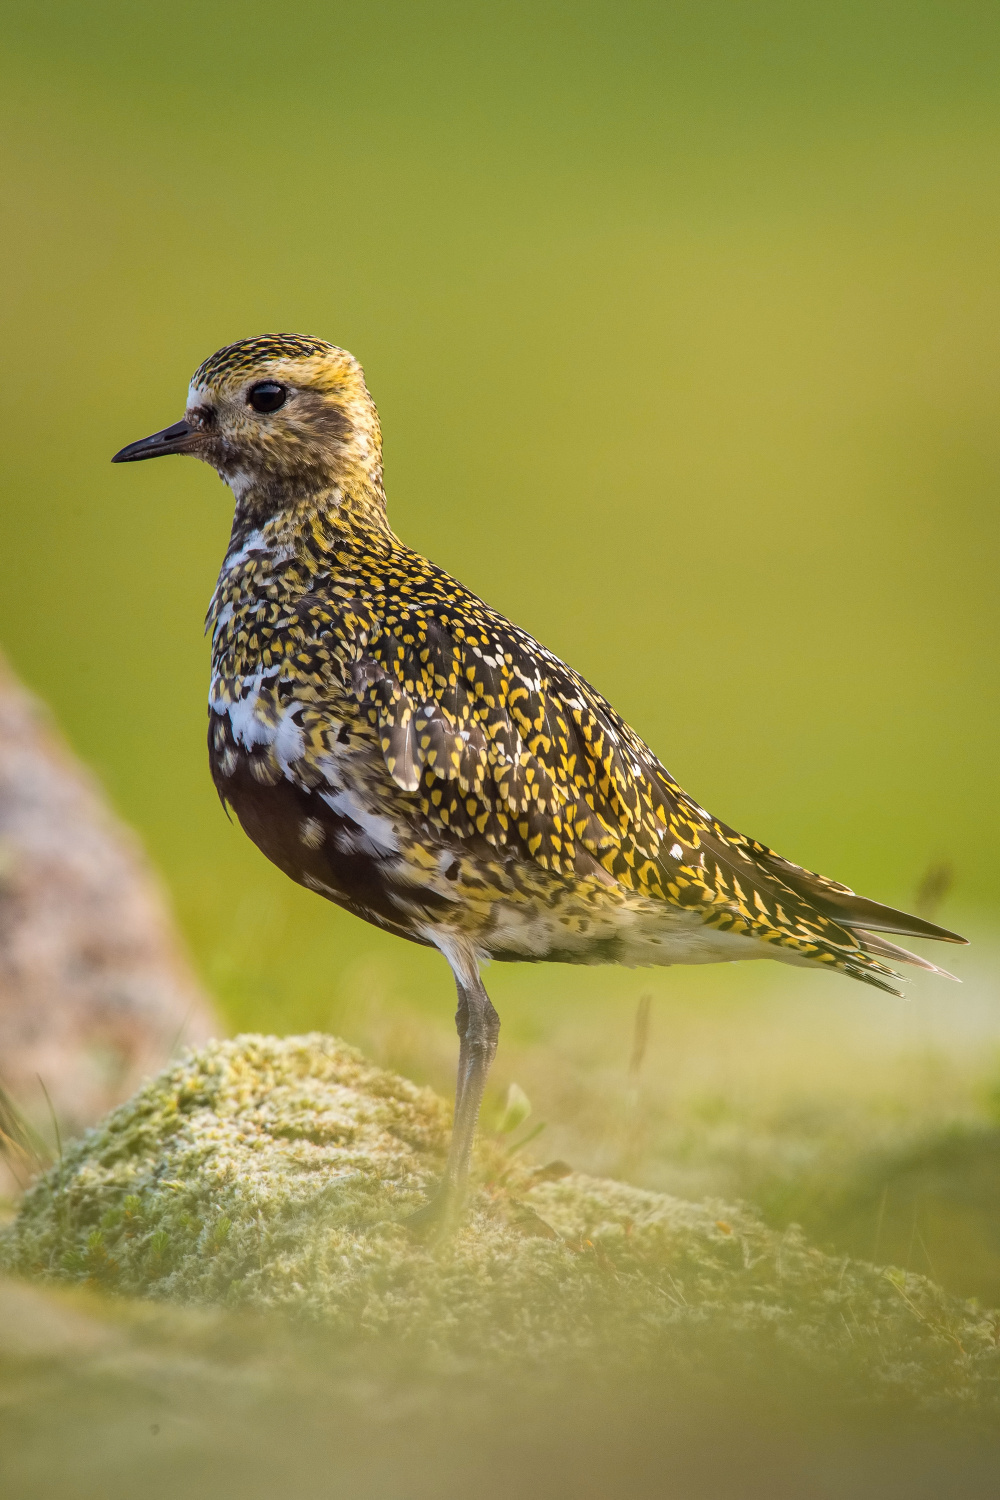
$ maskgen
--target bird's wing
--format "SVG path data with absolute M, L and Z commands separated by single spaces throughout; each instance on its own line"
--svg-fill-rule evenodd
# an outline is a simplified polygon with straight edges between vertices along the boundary
M 414 795 L 430 824 L 461 839 L 483 838 L 499 851 L 529 857 L 544 869 L 563 875 L 593 876 L 693 912 L 714 928 L 757 938 L 889 990 L 892 971 L 875 956 L 905 958 L 905 951 L 870 937 L 867 928 L 954 939 L 954 935 L 857 897 L 846 887 L 803 870 L 712 817 L 686 793 L 606 700 L 572 669 L 477 599 L 473 625 L 436 606 L 420 605 L 375 625 L 351 667 L 351 681 L 361 710 L 378 736 L 387 770 L 400 788 Z
M 635 745 L 642 744 L 586 683 L 530 638 L 478 602 L 476 624 L 460 623 L 440 608 L 416 607 L 374 630 L 359 649 L 349 671 L 359 707 L 377 733 L 388 772 L 400 788 L 417 796 L 423 815 L 437 827 L 461 838 L 481 837 L 500 851 L 524 853 L 545 869 L 566 875 L 593 874 L 598 867 L 617 880 L 619 861 L 625 884 L 640 890 L 657 881 L 655 862 L 669 820 L 669 790 L 647 775 Z
M 581 677 L 533 639 L 472 597 L 461 611 L 417 605 L 388 621 L 374 621 L 360 642 L 349 672 L 359 707 L 377 733 L 388 772 L 400 788 L 415 795 L 430 823 L 461 838 L 482 837 L 498 849 L 529 856 L 545 869 L 564 875 L 593 873 L 595 865 L 624 888 L 694 909 L 731 909 L 737 916 L 742 898 L 733 886 L 732 871 L 762 887 L 779 882 L 756 865 L 750 841 L 734 836 L 689 797 L 609 703 Z

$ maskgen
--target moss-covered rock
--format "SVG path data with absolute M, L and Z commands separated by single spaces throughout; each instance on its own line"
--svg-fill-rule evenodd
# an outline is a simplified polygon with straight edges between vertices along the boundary
M 68 1150 L 63 1163 L 34 1185 L 0 1250 L 2 1264 L 17 1273 L 163 1300 L 282 1311 L 335 1331 L 340 1342 L 386 1339 L 445 1365 L 562 1357 L 615 1366 L 758 1367 L 761 1357 L 827 1374 L 843 1369 L 856 1392 L 983 1408 L 995 1402 L 999 1372 L 996 1318 L 946 1295 L 923 1278 L 819 1253 L 795 1229 L 775 1234 L 746 1208 L 681 1200 L 578 1174 L 529 1169 L 487 1139 L 479 1149 L 479 1184 L 465 1222 L 451 1237 L 430 1244 L 413 1237 L 406 1222 L 442 1169 L 449 1111 L 437 1096 L 366 1062 L 358 1053 L 329 1036 L 281 1039 L 252 1036 L 210 1045 L 170 1067 Z

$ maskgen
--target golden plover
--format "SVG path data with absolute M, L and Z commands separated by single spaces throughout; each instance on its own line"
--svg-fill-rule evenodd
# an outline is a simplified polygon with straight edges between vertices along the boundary
M 194 372 L 183 420 L 118 452 L 115 463 L 189 453 L 213 466 L 235 493 L 234 528 L 206 619 L 213 638 L 208 751 L 215 785 L 253 842 L 292 879 L 390 933 L 441 950 L 457 981 L 460 1050 L 453 1134 L 441 1203 L 460 1199 L 500 1024 L 479 975 L 483 960 L 660 965 L 766 958 L 834 970 L 895 993 L 886 959 L 933 967 L 877 933 L 965 941 L 951 932 L 854 894 L 848 887 L 799 867 L 709 814 L 678 785 L 643 741 L 581 676 L 393 533 L 387 519 L 379 419 L 360 366 L 351 354 L 315 337 L 269 335 L 237 342 L 213 354 Z

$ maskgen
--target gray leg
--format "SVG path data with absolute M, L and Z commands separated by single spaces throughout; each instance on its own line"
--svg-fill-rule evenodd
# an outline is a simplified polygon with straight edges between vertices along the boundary
M 453 1130 L 444 1180 L 432 1201 L 409 1220 L 414 1225 L 445 1219 L 461 1206 L 466 1188 L 475 1134 L 487 1077 L 497 1048 L 500 1020 L 483 986 L 475 958 L 471 951 L 449 945 L 445 952 L 454 973 L 458 994 L 456 1027 L 460 1041 Z
M 486 1080 L 497 1049 L 500 1020 L 477 973 L 474 984 L 468 985 L 456 976 L 459 999 L 455 1022 L 461 1042 L 456 1091 L 455 1115 L 445 1180 L 445 1191 L 460 1200 L 464 1193 Z

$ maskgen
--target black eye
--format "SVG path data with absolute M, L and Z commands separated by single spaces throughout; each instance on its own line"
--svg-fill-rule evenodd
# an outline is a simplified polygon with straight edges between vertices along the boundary
M 287 389 L 281 384 L 274 381 L 263 381 L 254 385 L 250 390 L 247 398 L 249 403 L 255 411 L 262 413 L 271 413 L 281 408 L 285 403 L 287 396 Z

